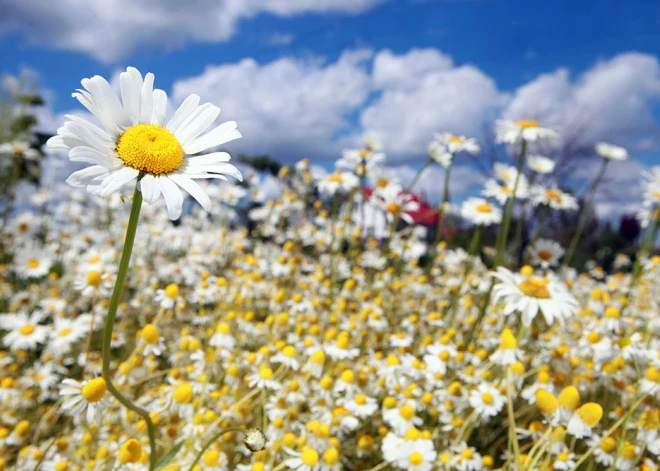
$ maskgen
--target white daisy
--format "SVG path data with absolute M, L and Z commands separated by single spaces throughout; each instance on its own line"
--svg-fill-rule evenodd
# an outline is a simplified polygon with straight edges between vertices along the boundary
M 467 199 L 462 205 L 461 210 L 461 216 L 474 224 L 487 226 L 500 223 L 502 219 L 502 213 L 500 209 L 494 206 L 484 199 L 471 197 Z
M 201 135 L 218 117 L 221 109 L 209 103 L 199 105 L 200 97 L 192 94 L 184 100 L 171 119 L 166 124 L 167 97 L 165 91 L 153 88 L 154 75 L 150 73 L 143 78 L 137 69 L 130 67 L 120 75 L 121 102 L 104 78 L 97 76 L 82 80 L 83 89 L 73 94 L 102 124 L 102 128 L 74 115 L 67 115 L 68 120 L 48 142 L 49 149 L 68 150 L 70 161 L 91 163 L 90 167 L 74 172 L 66 181 L 74 187 L 85 187 L 92 194 L 107 198 L 125 185 L 137 181 L 145 202 L 152 205 L 163 194 L 170 219 L 178 219 L 182 212 L 184 198 L 179 187 L 189 193 L 207 211 L 211 209 L 211 202 L 206 192 L 193 180 L 217 178 L 226 180 L 225 174 L 242 180 L 241 172 L 228 163 L 230 157 L 227 153 L 217 152 L 195 157 L 188 157 L 241 137 L 234 122 L 223 123 L 205 134 Z
M 533 185 L 530 190 L 530 198 L 534 206 L 541 205 L 546 205 L 555 210 L 574 210 L 578 209 L 577 200 L 571 195 L 562 191 L 555 187 L 547 188 L 541 185 Z
M 504 405 L 506 401 L 505 396 L 496 388 L 483 382 L 470 392 L 469 397 L 469 402 L 471 406 L 480 417 L 491 417 L 497 415 Z
M 552 278 L 524 277 L 519 274 L 515 274 L 503 267 L 499 267 L 493 276 L 501 282 L 493 287 L 493 298 L 495 302 L 502 300 L 505 305 L 503 312 L 507 315 L 520 310 L 522 317 L 522 321 L 525 326 L 529 326 L 538 313 L 542 313 L 546 321 L 551 326 L 556 318 L 561 322 L 578 313 L 579 304 L 576 299 L 571 295 L 563 284 Z
M 531 155 L 526 158 L 527 165 L 530 169 L 536 173 L 541 174 L 549 174 L 554 170 L 555 166 L 555 162 L 549 158 L 539 155 Z
M 537 120 L 520 120 L 516 121 L 502 120 L 498 120 L 495 124 L 496 141 L 499 143 L 514 143 L 522 139 L 529 142 L 544 138 L 558 138 L 558 134 L 554 131 L 550 129 L 541 127 Z
M 595 147 L 596 151 L 599 155 L 605 159 L 610 160 L 626 160 L 628 157 L 628 153 L 626 149 L 622 147 L 617 146 L 604 142 L 598 142 Z
M 539 265 L 544 268 L 548 268 L 557 265 L 560 259 L 563 255 L 565 251 L 560 244 L 553 240 L 545 239 L 538 239 L 533 246 L 528 247 L 527 252 L 530 257 L 531 265 Z
M 101 409 L 100 404 L 106 405 L 110 404 L 105 395 L 107 388 L 106 381 L 101 377 L 81 382 L 70 379 L 64 379 L 61 384 L 60 395 L 67 398 L 62 405 L 63 409 L 73 416 L 77 416 L 85 412 L 85 417 L 88 423 L 93 423 L 100 424 L 101 416 Z
M 15 351 L 36 349 L 39 344 L 43 344 L 47 339 L 50 327 L 38 324 L 44 316 L 36 310 L 29 317 L 26 313 L 7 314 L 0 316 L 0 329 L 8 331 L 3 338 L 3 344 L 11 350 Z

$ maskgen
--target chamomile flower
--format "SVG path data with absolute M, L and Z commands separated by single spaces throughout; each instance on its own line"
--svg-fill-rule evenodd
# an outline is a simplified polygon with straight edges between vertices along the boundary
M 514 143 L 520 140 L 531 142 L 541 139 L 554 139 L 558 138 L 557 132 L 548 128 L 541 127 L 538 121 L 527 119 L 522 119 L 517 121 L 502 120 L 496 121 L 495 126 L 496 141 L 499 143 Z
M 534 172 L 540 174 L 547 174 L 552 173 L 556 165 L 554 161 L 546 157 L 539 155 L 531 155 L 526 158 L 527 166 Z
M 530 190 L 530 198 L 534 206 L 540 205 L 544 205 L 556 210 L 574 210 L 578 209 L 577 200 L 571 195 L 560 190 L 555 187 L 547 188 L 541 185 L 533 185 Z
M 2 340 L 3 345 L 14 351 L 27 350 L 34 350 L 41 344 L 45 343 L 48 337 L 50 331 L 49 327 L 38 324 L 42 321 L 43 317 L 40 312 L 35 312 L 29 316 L 25 313 L 7 314 L 0 316 L 0 329 L 7 331 Z
M 563 284 L 550 277 L 541 278 L 533 276 L 525 277 L 519 274 L 515 274 L 500 266 L 493 276 L 501 282 L 493 287 L 493 297 L 495 301 L 501 300 L 505 305 L 503 312 L 507 315 L 517 311 L 521 313 L 522 321 L 525 326 L 530 326 L 533 320 L 539 313 L 543 314 L 546 322 L 551 325 L 557 320 L 562 323 L 577 312 L 579 306 L 576 299 L 571 295 Z
M 469 401 L 470 405 L 481 418 L 488 418 L 497 415 L 504 405 L 506 401 L 506 399 L 502 393 L 496 388 L 486 383 L 482 383 L 469 393 Z
M 201 135 L 218 117 L 221 109 L 209 103 L 201 105 L 199 96 L 191 95 L 183 101 L 170 120 L 165 121 L 168 103 L 166 92 L 153 88 L 154 76 L 150 73 L 143 78 L 137 69 L 130 67 L 120 74 L 121 102 L 106 79 L 99 76 L 81 80 L 83 88 L 72 95 L 101 122 L 101 127 L 73 115 L 67 115 L 68 120 L 47 143 L 51 150 L 67 150 L 71 161 L 89 163 L 90 167 L 74 172 L 66 182 L 75 187 L 86 187 L 91 194 L 106 198 L 126 185 L 137 181 L 145 202 L 153 205 L 163 194 L 170 219 L 178 219 L 182 212 L 184 199 L 180 189 L 186 190 L 208 212 L 211 208 L 211 202 L 206 192 L 193 180 L 200 179 L 226 179 L 225 174 L 242 180 L 240 172 L 228 162 L 231 156 L 222 152 L 189 157 L 241 137 L 235 122 L 226 122 Z
M 596 151 L 599 155 L 605 159 L 610 160 L 614 160 L 619 161 L 628 159 L 628 153 L 626 149 L 622 147 L 617 146 L 604 142 L 598 142 L 595 147 Z
M 17 273 L 22 277 L 27 278 L 39 278 L 48 274 L 52 265 L 52 258 L 45 252 L 31 248 L 29 249 L 24 249 L 15 255 L 14 264 L 15 264 Z
M 60 396 L 65 398 L 62 407 L 68 414 L 77 417 L 84 413 L 84 417 L 89 424 L 100 424 L 102 411 L 102 406 L 109 406 L 109 401 L 105 396 L 107 388 L 105 380 L 99 377 L 81 382 L 70 379 L 63 380 L 60 387 Z
M 531 264 L 547 268 L 555 266 L 559 263 L 559 260 L 563 255 L 565 251 L 556 241 L 545 239 L 538 239 L 533 246 L 528 247 L 527 251 Z
M 461 216 L 476 225 L 481 225 L 486 226 L 500 223 L 502 219 L 502 210 L 494 206 L 485 199 L 472 197 L 467 199 L 463 204 L 461 208 Z

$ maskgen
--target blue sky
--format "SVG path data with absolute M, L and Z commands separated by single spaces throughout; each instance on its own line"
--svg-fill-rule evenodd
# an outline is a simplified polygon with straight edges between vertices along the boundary
M 51 100 L 43 119 L 51 128 L 61 121 L 63 112 L 81 108 L 69 96 L 81 79 L 98 73 L 110 79 L 129 64 L 156 74 L 156 85 L 166 91 L 176 105 L 187 93 L 196 93 L 222 107 L 224 119 L 236 119 L 245 137 L 235 150 L 243 152 L 268 153 L 286 161 L 307 155 L 325 165 L 345 147 L 358 144 L 364 132 L 380 136 L 392 163 L 416 166 L 423 162 L 426 145 L 434 131 L 449 131 L 489 139 L 487 131 L 495 118 L 535 117 L 569 135 L 578 124 L 586 126 L 579 139 L 585 147 L 595 140 L 606 139 L 630 148 L 637 166 L 617 173 L 635 175 L 645 166 L 660 163 L 660 106 L 660 4 L 656 1 L 603 1 L 335 0 L 158 0 L 77 1 L 7 0 L 0 24 L 1 70 L 14 74 L 25 67 L 36 71 Z

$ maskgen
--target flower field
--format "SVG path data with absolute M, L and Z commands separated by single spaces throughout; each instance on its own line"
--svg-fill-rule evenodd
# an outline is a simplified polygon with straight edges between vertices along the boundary
M 154 87 L 154 76 L 129 68 L 120 75 L 120 95 L 99 75 L 85 80 L 74 96 L 96 119 L 95 123 L 73 115 L 42 150 L 63 153 L 82 166 L 66 177 L 70 188 L 51 196 L 47 187 L 32 195 L 30 207 L 5 211 L 0 275 L 0 470 L 334 471 L 629 470 L 657 471 L 660 450 L 660 258 L 653 251 L 659 225 L 660 167 L 638 177 L 645 202 L 638 215 L 643 231 L 636 256 L 618 255 L 610 270 L 572 265 L 608 164 L 629 157 L 625 149 L 600 141 L 593 150 L 600 164 L 583 199 L 550 182 L 556 164 L 533 147 L 560 137 L 534 120 L 499 121 L 494 124 L 495 141 L 510 150 L 511 161 L 496 164 L 480 192 L 456 204 L 449 199 L 453 161 L 481 152 L 476 139 L 440 132 L 429 145 L 427 162 L 406 186 L 385 171 L 386 150 L 369 138 L 362 148 L 344 151 L 334 171 L 317 178 L 306 159 L 276 171 L 283 192 L 276 199 L 265 200 L 256 170 L 240 166 L 218 147 L 241 137 L 239 123 L 214 124 L 221 110 L 192 94 L 170 114 L 166 93 Z M 432 166 L 444 167 L 443 198 L 427 215 L 414 189 L 419 178 Z M 0 144 L 2 158 L 25 170 L 39 156 L 30 134 Z M 565 212 L 579 215 L 568 245 L 543 237 L 546 217 Z M 542 214 L 526 238 L 519 226 L 532 209 Z M 448 229 L 460 230 L 468 242 L 461 248 Z

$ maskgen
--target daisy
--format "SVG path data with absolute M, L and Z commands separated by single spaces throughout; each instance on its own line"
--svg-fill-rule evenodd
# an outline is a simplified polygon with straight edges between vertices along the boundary
M 290 469 L 301 471 L 315 471 L 320 469 L 319 463 L 320 459 L 319 453 L 312 448 L 305 446 L 300 454 L 292 450 L 287 450 L 290 455 L 293 455 L 293 458 L 290 458 L 285 461 L 285 465 Z
M 246 376 L 247 381 L 250 388 L 255 387 L 261 389 L 266 389 L 277 390 L 281 387 L 280 383 L 273 379 L 273 372 L 271 368 L 265 367 L 262 366 L 259 371 Z
M 505 305 L 503 312 L 506 316 L 518 310 L 522 315 L 522 321 L 525 326 L 530 326 L 537 314 L 542 313 L 546 321 L 551 326 L 556 318 L 561 322 L 578 313 L 579 306 L 577 300 L 570 294 L 565 286 L 552 278 L 524 277 L 519 274 L 515 274 L 503 267 L 499 267 L 493 276 L 501 282 L 493 287 L 493 298 L 495 302 L 502 300 Z
M 471 406 L 480 417 L 492 417 L 498 414 L 503 407 L 506 401 L 505 396 L 496 388 L 486 383 L 481 383 L 469 393 L 469 402 Z
M 52 260 L 48 254 L 43 251 L 34 249 L 24 249 L 15 255 L 14 263 L 15 263 L 17 273 L 24 278 L 39 278 L 47 275 L 52 265 Z
M 616 161 L 626 160 L 628 157 L 628 153 L 626 149 L 622 147 L 617 146 L 604 142 L 599 142 L 595 145 L 595 149 L 598 154 L 605 159 L 610 160 L 618 160 Z
M 518 348 L 518 342 L 511 329 L 506 328 L 502 331 L 500 345 L 496 352 L 491 355 L 490 359 L 497 364 L 504 366 L 508 365 L 512 365 L 524 358 L 524 352 Z
M 610 436 L 606 438 L 601 438 L 599 435 L 594 434 L 586 441 L 588 448 L 594 448 L 593 454 L 597 463 L 607 467 L 612 465 L 614 462 L 614 453 L 616 452 L 617 442 L 615 438 Z
M 481 193 L 483 196 L 495 198 L 499 204 L 504 205 L 507 201 L 510 198 L 514 196 L 513 186 L 515 186 L 515 177 L 511 186 L 507 185 L 509 184 L 500 185 L 496 180 L 492 179 L 487 180 Z M 527 182 L 525 177 L 522 174 L 518 180 L 518 187 L 515 192 L 516 199 L 525 199 L 528 195 Z
M 218 117 L 221 109 L 209 103 L 199 105 L 200 97 L 192 94 L 185 99 L 169 121 L 165 122 L 168 101 L 165 91 L 153 88 L 154 75 L 150 73 L 143 78 L 137 69 L 130 67 L 120 75 L 121 100 L 116 96 L 110 84 L 100 76 L 82 80 L 83 89 L 72 95 L 101 122 L 102 128 L 74 115 L 67 115 L 68 120 L 47 143 L 51 150 L 68 150 L 70 161 L 90 163 L 90 167 L 74 172 L 66 182 L 75 187 L 86 187 L 90 194 L 107 197 L 121 189 L 124 185 L 137 181 L 145 203 L 154 204 L 163 194 L 170 219 L 178 219 L 182 213 L 183 197 L 180 188 L 184 189 L 208 212 L 211 208 L 211 199 L 194 180 L 216 178 L 226 180 L 225 174 L 242 180 L 241 172 L 228 163 L 230 157 L 227 153 L 217 152 L 195 157 L 189 157 L 241 137 L 235 122 L 226 122 L 201 135 Z
M 359 418 L 364 418 L 373 415 L 378 409 L 377 400 L 364 394 L 358 394 L 350 399 L 343 399 L 341 402 L 342 406 L 346 408 L 349 412 Z
M 3 344 L 11 350 L 15 351 L 36 349 L 38 345 L 46 342 L 51 327 L 39 325 L 44 315 L 35 310 L 29 317 L 26 313 L 7 314 L 0 316 L 0 329 L 8 331 L 3 338 Z
M 355 175 L 349 172 L 343 172 L 338 170 L 322 179 L 318 184 L 318 188 L 321 194 L 332 196 L 338 193 L 346 193 L 357 187 L 359 184 L 359 178 Z
M 461 211 L 461 216 L 465 219 L 476 225 L 481 225 L 486 226 L 500 223 L 502 219 L 502 213 L 500 209 L 492 205 L 486 200 L 482 198 L 478 198 L 470 197 L 462 204 Z
M 530 261 L 532 265 L 539 265 L 545 269 L 558 264 L 560 258 L 564 255 L 564 250 L 558 242 L 546 239 L 538 239 L 533 246 L 528 247 L 527 252 L 530 257 Z
M 428 152 L 431 159 L 436 162 L 445 167 L 449 167 L 451 165 L 454 155 L 464 151 L 474 155 L 478 154 L 481 149 L 474 138 L 467 138 L 464 136 L 458 136 L 447 133 L 440 133 L 435 135 L 428 148 Z
M 53 328 L 50 333 L 50 338 L 49 347 L 56 356 L 60 357 L 70 351 L 72 346 L 87 335 L 90 328 L 91 320 L 91 316 L 87 315 L 82 315 L 74 319 L 62 317 L 55 317 Z
M 76 417 L 85 412 L 85 418 L 89 424 L 95 423 L 99 426 L 101 419 L 101 405 L 108 406 L 109 402 L 105 396 L 107 388 L 106 381 L 101 377 L 81 382 L 70 379 L 64 379 L 61 384 L 60 389 L 60 395 L 66 398 L 61 407 L 71 415 Z
M 560 190 L 555 187 L 547 188 L 541 185 L 533 185 L 530 190 L 530 197 L 531 201 L 534 206 L 540 205 L 544 205 L 556 210 L 574 210 L 578 209 L 578 204 L 576 199 L 571 195 Z
M 558 138 L 558 134 L 554 131 L 550 129 L 541 127 L 537 120 L 520 120 L 516 121 L 502 120 L 498 120 L 495 124 L 496 142 L 501 143 L 514 143 L 522 139 L 529 142 L 535 141 L 539 139 L 554 139 Z
M 0 144 L 0 154 L 7 154 L 15 156 L 21 156 L 27 160 L 35 160 L 39 159 L 40 155 L 39 151 L 31 147 L 29 143 L 24 141 L 14 140 L 15 141 Z
M 539 155 L 531 155 L 526 158 L 527 166 L 534 172 L 540 174 L 547 174 L 552 173 L 555 167 L 555 162 L 549 158 Z

